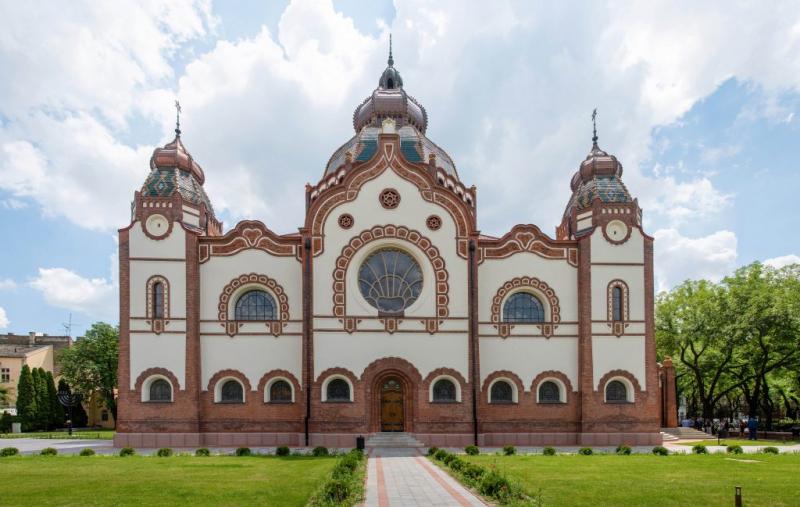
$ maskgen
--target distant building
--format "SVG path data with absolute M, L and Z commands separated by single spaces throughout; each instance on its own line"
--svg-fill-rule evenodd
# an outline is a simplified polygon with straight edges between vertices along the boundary
M 57 375 L 58 369 L 55 359 L 56 351 L 69 347 L 73 343 L 70 336 L 53 336 L 31 332 L 26 335 L 20 335 L 12 334 L 0 335 L 0 386 L 7 388 L 10 394 L 9 406 L 14 406 L 16 402 L 16 390 L 23 365 L 27 365 L 31 368 L 42 368 Z

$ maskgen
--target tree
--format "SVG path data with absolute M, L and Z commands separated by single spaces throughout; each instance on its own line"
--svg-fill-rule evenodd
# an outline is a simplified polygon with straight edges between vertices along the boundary
M 57 397 L 57 392 L 52 372 L 47 371 L 46 374 L 46 378 L 48 397 L 50 404 L 50 428 L 60 428 L 64 426 L 65 420 L 63 408 Z
M 51 404 L 48 393 L 45 370 L 41 368 L 33 368 L 32 374 L 36 403 L 36 408 L 35 417 L 37 429 L 44 430 L 50 429 L 51 415 Z
M 17 413 L 21 421 L 23 431 L 29 431 L 35 426 L 36 420 L 36 404 L 35 391 L 32 374 L 28 365 L 23 365 L 21 372 L 17 390 L 17 403 L 16 401 Z
M 83 400 L 90 401 L 92 393 L 97 392 L 115 419 L 117 414 L 115 393 L 117 386 L 117 379 L 119 336 L 118 328 L 105 323 L 95 323 L 82 339 L 77 340 L 74 346 L 63 351 L 61 357 L 63 376 L 75 391 L 83 396 Z
M 82 403 L 78 403 L 72 410 L 72 427 L 79 428 L 85 427 L 88 423 L 88 416 L 83 407 Z M 65 392 L 71 395 L 71 391 L 70 387 L 64 378 L 60 378 L 58 386 L 58 392 Z M 60 413 L 62 416 L 65 422 L 69 416 L 69 408 L 61 406 L 61 411 Z
M 6 387 L 0 386 L 0 407 L 4 407 L 8 406 L 10 398 L 9 392 L 7 388 Z

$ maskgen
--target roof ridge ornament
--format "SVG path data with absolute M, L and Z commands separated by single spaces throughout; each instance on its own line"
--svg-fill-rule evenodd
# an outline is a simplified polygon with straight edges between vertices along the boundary
M 389 55 L 388 60 L 387 62 L 389 66 L 393 66 L 394 62 L 392 50 L 392 35 L 390 32 L 389 49 Z
M 594 108 L 593 112 L 591 116 L 592 121 L 593 125 L 593 135 L 592 139 L 593 143 L 593 148 L 598 148 L 597 142 L 598 140 L 596 125 L 597 108 Z
M 180 114 L 182 110 L 179 102 L 176 98 L 175 102 L 176 114 L 176 129 L 175 127 L 176 138 L 180 138 L 181 133 L 180 126 Z

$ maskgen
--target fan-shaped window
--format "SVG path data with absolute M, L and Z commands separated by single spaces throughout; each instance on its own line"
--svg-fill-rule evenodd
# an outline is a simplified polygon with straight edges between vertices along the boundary
M 269 392 L 269 401 L 273 403 L 292 403 L 292 389 L 290 383 L 284 380 L 276 380 L 271 384 Z
M 152 295 L 152 312 L 153 318 L 158 319 L 164 318 L 164 284 L 161 282 L 155 282 L 152 287 L 153 294 Z
M 544 322 L 544 308 L 540 300 L 531 294 L 526 292 L 519 292 L 510 296 L 506 301 L 503 308 L 503 320 L 506 322 L 529 323 Z
M 372 254 L 364 261 L 359 270 L 358 281 L 360 292 L 367 302 L 381 312 L 392 314 L 397 314 L 401 313 L 415 302 L 421 293 L 423 278 L 420 267 L 413 257 L 405 252 L 395 249 L 382 249 Z
M 624 403 L 628 402 L 626 385 L 622 381 L 616 380 L 611 380 L 606 387 L 606 403 Z
M 449 379 L 440 379 L 433 385 L 433 402 L 453 402 L 457 401 L 456 385 Z
M 154 402 L 168 402 L 172 401 L 172 389 L 169 382 L 161 378 L 159 378 L 150 383 L 149 390 L 149 401 Z
M 235 311 L 235 320 L 263 321 L 270 320 L 275 320 L 275 310 L 276 306 L 273 297 L 263 290 L 251 290 L 242 295 L 236 302 Z
M 513 389 L 510 383 L 503 380 L 499 380 L 492 384 L 490 394 L 490 403 L 513 403 Z
M 232 379 L 226 381 L 222 386 L 220 392 L 220 403 L 244 403 L 244 394 L 242 385 L 237 381 Z
M 622 303 L 623 305 L 623 294 L 621 286 L 616 286 L 612 288 L 612 316 L 614 321 L 623 321 Z
M 554 381 L 546 381 L 540 384 L 538 394 L 538 399 L 539 403 L 561 403 L 561 399 L 559 386 Z
M 327 384 L 326 393 L 326 397 L 327 401 L 350 401 L 350 385 L 345 379 L 337 378 L 332 380 Z

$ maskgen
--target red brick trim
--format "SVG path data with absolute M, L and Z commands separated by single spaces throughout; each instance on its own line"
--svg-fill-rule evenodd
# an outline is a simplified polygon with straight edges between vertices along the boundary
M 173 208 L 175 202 L 175 198 L 154 198 L 150 197 L 146 198 L 143 197 L 140 204 L 143 208 L 140 212 L 140 227 L 145 236 L 154 241 L 160 241 L 169 237 L 173 230 L 175 221 L 183 211 Z M 148 219 L 154 215 L 161 215 L 165 217 L 168 222 L 168 228 L 166 232 L 159 236 L 151 234 L 147 229 L 146 224 Z
M 332 367 L 334 368 L 329 368 L 320 373 L 315 380 L 315 384 L 319 387 L 321 387 L 321 384 L 329 377 L 333 375 L 339 375 L 347 377 L 351 382 L 354 388 L 358 385 L 359 379 L 353 372 L 345 368 L 339 367 Z M 355 399 L 355 392 L 354 397 Z
M 603 375 L 598 382 L 595 388 L 595 391 L 601 394 L 603 400 L 605 395 L 604 391 L 606 386 L 610 380 L 616 377 L 621 377 L 627 379 L 634 388 L 634 394 L 636 395 L 634 402 L 639 402 L 639 393 L 644 393 L 638 380 L 634 375 L 626 370 L 617 369 L 608 372 Z
M 571 399 L 577 391 L 573 387 L 569 379 L 563 372 L 552 370 L 540 372 L 533 380 L 530 387 L 530 391 L 533 401 L 538 403 L 538 391 L 541 383 L 550 379 L 556 379 L 563 383 L 565 390 L 565 399 L 561 400 L 561 404 L 566 404 L 571 402 Z M 550 405 L 547 403 L 542 403 L 542 405 Z
M 257 249 L 278 257 L 296 257 L 299 261 L 301 240 L 299 236 L 293 235 L 282 236 L 275 233 L 265 226 L 262 222 L 253 220 L 246 220 L 238 223 L 236 227 L 223 236 L 205 236 L 200 238 L 199 253 L 200 264 L 205 263 L 213 256 L 230 256 L 247 249 Z
M 231 299 L 233 295 L 240 287 L 251 284 L 260 285 L 272 293 L 278 306 L 278 319 L 273 321 L 265 321 L 270 333 L 276 336 L 280 334 L 289 319 L 289 312 L 288 299 L 281 285 L 274 280 L 263 274 L 251 273 L 241 275 L 230 282 L 224 287 L 219 297 L 218 310 L 218 319 L 228 335 L 232 336 L 236 334 L 243 323 L 229 318 L 230 310 Z
M 560 315 L 560 305 L 559 300 L 554 291 L 548 284 L 535 277 L 524 276 L 514 278 L 502 284 L 493 298 L 491 308 L 491 321 L 501 337 L 508 337 L 515 324 L 502 322 L 502 305 L 506 296 L 520 288 L 530 288 L 537 295 L 542 296 L 548 301 L 549 313 L 546 323 L 536 323 L 544 336 L 549 338 L 557 327 L 561 320 Z
M 605 220 L 601 228 L 602 233 L 605 239 L 610 243 L 616 245 L 620 245 L 625 243 L 630 237 L 632 233 L 634 223 L 633 225 L 629 217 L 625 220 L 620 220 L 621 217 L 617 216 L 611 216 Z M 626 234 L 621 240 L 616 240 L 610 237 L 607 233 L 607 225 L 616 219 L 626 226 Z M 607 208 L 603 210 L 605 212 Z
M 243 384 L 245 392 L 245 402 L 249 404 L 252 390 L 249 380 L 246 375 L 239 370 L 231 369 L 217 371 L 209 380 L 206 389 L 212 395 L 210 399 L 214 400 L 214 395 L 216 386 L 221 379 L 228 377 L 235 378 Z
M 175 375 L 170 370 L 159 367 L 153 367 L 145 370 L 140 373 L 134 385 L 134 390 L 141 396 L 144 382 L 149 378 L 153 376 L 158 376 L 167 378 L 171 384 L 173 392 L 173 401 L 176 397 L 176 393 L 178 390 L 185 391 L 185 386 L 182 386 Z
M 404 393 L 404 431 L 414 432 L 415 414 L 419 413 L 419 406 L 418 387 L 422 382 L 422 376 L 416 367 L 407 360 L 396 357 L 384 357 L 371 362 L 364 370 L 361 375 L 362 384 L 365 391 L 364 395 L 369 407 L 370 431 L 376 432 L 380 430 L 380 407 L 381 385 L 387 377 L 394 377 L 399 379 L 403 385 Z
M 292 386 L 293 392 L 293 403 L 298 403 L 304 400 L 301 396 L 303 392 L 301 385 L 295 376 L 286 370 L 276 369 L 263 374 L 257 385 L 257 390 L 260 395 L 260 399 L 263 403 L 266 398 L 266 385 L 272 380 L 276 378 L 281 378 L 289 381 Z
M 618 279 L 611 280 L 607 287 L 607 314 L 608 326 L 612 329 L 612 333 L 616 336 L 620 336 L 624 334 L 624 330 L 628 327 L 629 319 L 629 288 L 625 281 Z M 616 321 L 613 318 L 613 288 L 620 287 L 622 291 L 622 321 Z
M 517 390 L 517 401 L 511 404 L 516 406 L 522 398 L 525 391 L 525 387 L 519 376 L 512 372 L 507 370 L 499 370 L 493 372 L 487 376 L 483 382 L 480 395 L 482 399 L 483 405 L 492 406 L 499 406 L 501 407 L 509 404 L 494 404 L 489 402 L 490 387 L 495 380 L 499 378 L 504 378 L 513 382 Z
M 170 288 L 169 281 L 164 277 L 160 275 L 154 275 L 149 278 L 146 283 L 146 323 L 151 326 L 151 331 L 157 335 L 164 331 L 169 322 L 170 316 Z M 163 317 L 158 319 L 154 318 L 153 305 L 154 292 L 153 291 L 154 285 L 158 282 L 162 283 L 164 289 L 163 298 Z
M 403 226 L 391 225 L 377 226 L 363 231 L 351 239 L 349 243 L 345 245 L 336 261 L 336 268 L 333 274 L 333 312 L 335 317 L 344 318 L 346 314 L 346 276 L 351 260 L 358 250 L 375 240 L 388 239 L 399 239 L 415 245 L 428 257 L 435 272 L 435 285 L 437 317 L 446 317 L 450 314 L 448 309 L 449 297 L 449 275 L 446 269 L 445 262 L 431 240 L 416 231 Z
M 537 226 L 531 224 L 515 225 L 508 233 L 498 239 L 483 238 L 479 240 L 481 255 L 479 263 L 482 263 L 484 259 L 501 259 L 509 257 L 517 253 L 526 252 L 533 253 L 545 259 L 564 259 L 571 265 L 577 267 L 578 257 L 577 242 L 570 240 L 554 240 L 542 232 Z
M 433 403 L 431 400 L 431 392 L 430 392 L 433 381 L 438 377 L 445 376 L 452 378 L 459 385 L 460 397 L 459 403 L 463 403 L 468 388 L 469 388 L 466 380 L 461 373 L 454 369 L 443 367 L 432 371 L 426 376 L 421 385 L 427 396 L 426 399 L 429 403 Z

